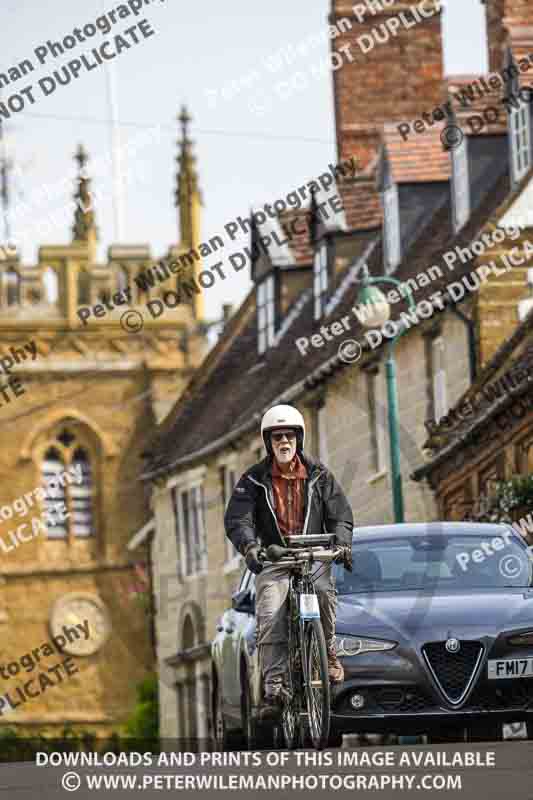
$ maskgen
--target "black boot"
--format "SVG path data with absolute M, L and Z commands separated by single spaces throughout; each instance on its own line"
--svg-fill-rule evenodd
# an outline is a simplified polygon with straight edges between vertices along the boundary
M 283 696 L 281 688 L 269 689 L 265 690 L 264 700 L 260 708 L 260 712 L 259 712 L 261 720 L 278 720 L 281 716 L 283 701 Z

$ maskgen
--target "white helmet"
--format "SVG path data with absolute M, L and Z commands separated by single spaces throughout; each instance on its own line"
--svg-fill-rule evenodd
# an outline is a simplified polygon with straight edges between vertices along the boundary
M 305 439 L 305 423 L 302 415 L 295 407 L 288 405 L 277 405 L 268 410 L 263 416 L 261 424 L 261 435 L 267 451 L 271 456 L 272 450 L 269 433 L 277 428 L 292 428 L 296 430 L 297 436 L 297 450 L 303 451 Z

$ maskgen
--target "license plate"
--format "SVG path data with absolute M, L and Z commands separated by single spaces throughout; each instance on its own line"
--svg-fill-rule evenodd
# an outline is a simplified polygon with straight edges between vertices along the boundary
M 320 615 L 317 595 L 313 594 L 300 594 L 300 614 L 302 618 L 306 619 L 319 618 Z
M 527 677 L 533 676 L 533 658 L 525 658 L 521 659 L 512 659 L 488 660 L 488 679 L 505 679 Z

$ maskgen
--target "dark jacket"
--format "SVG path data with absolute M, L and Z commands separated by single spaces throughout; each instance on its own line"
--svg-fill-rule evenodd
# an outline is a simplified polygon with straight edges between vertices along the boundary
M 241 554 L 249 543 L 260 540 L 262 546 L 267 548 L 270 544 L 287 545 L 280 531 L 275 514 L 271 470 L 272 460 L 269 456 L 246 471 L 235 486 L 224 516 L 226 535 Z M 304 525 L 302 533 L 306 535 L 335 533 L 337 544 L 350 549 L 345 564 L 351 572 L 351 553 L 353 518 L 351 508 L 343 491 L 331 472 L 321 463 L 299 454 L 308 471 L 304 497 Z

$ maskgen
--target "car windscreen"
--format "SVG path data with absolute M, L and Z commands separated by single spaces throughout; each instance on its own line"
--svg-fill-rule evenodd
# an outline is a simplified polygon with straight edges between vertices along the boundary
M 436 535 L 375 539 L 358 542 L 355 534 L 352 550 L 353 554 L 353 573 L 348 572 L 338 564 L 335 569 L 338 594 L 416 590 L 425 589 L 455 589 L 509 587 L 527 587 L 532 585 L 532 564 L 525 546 L 509 530 L 495 537 L 493 531 L 485 535 L 440 534 Z

